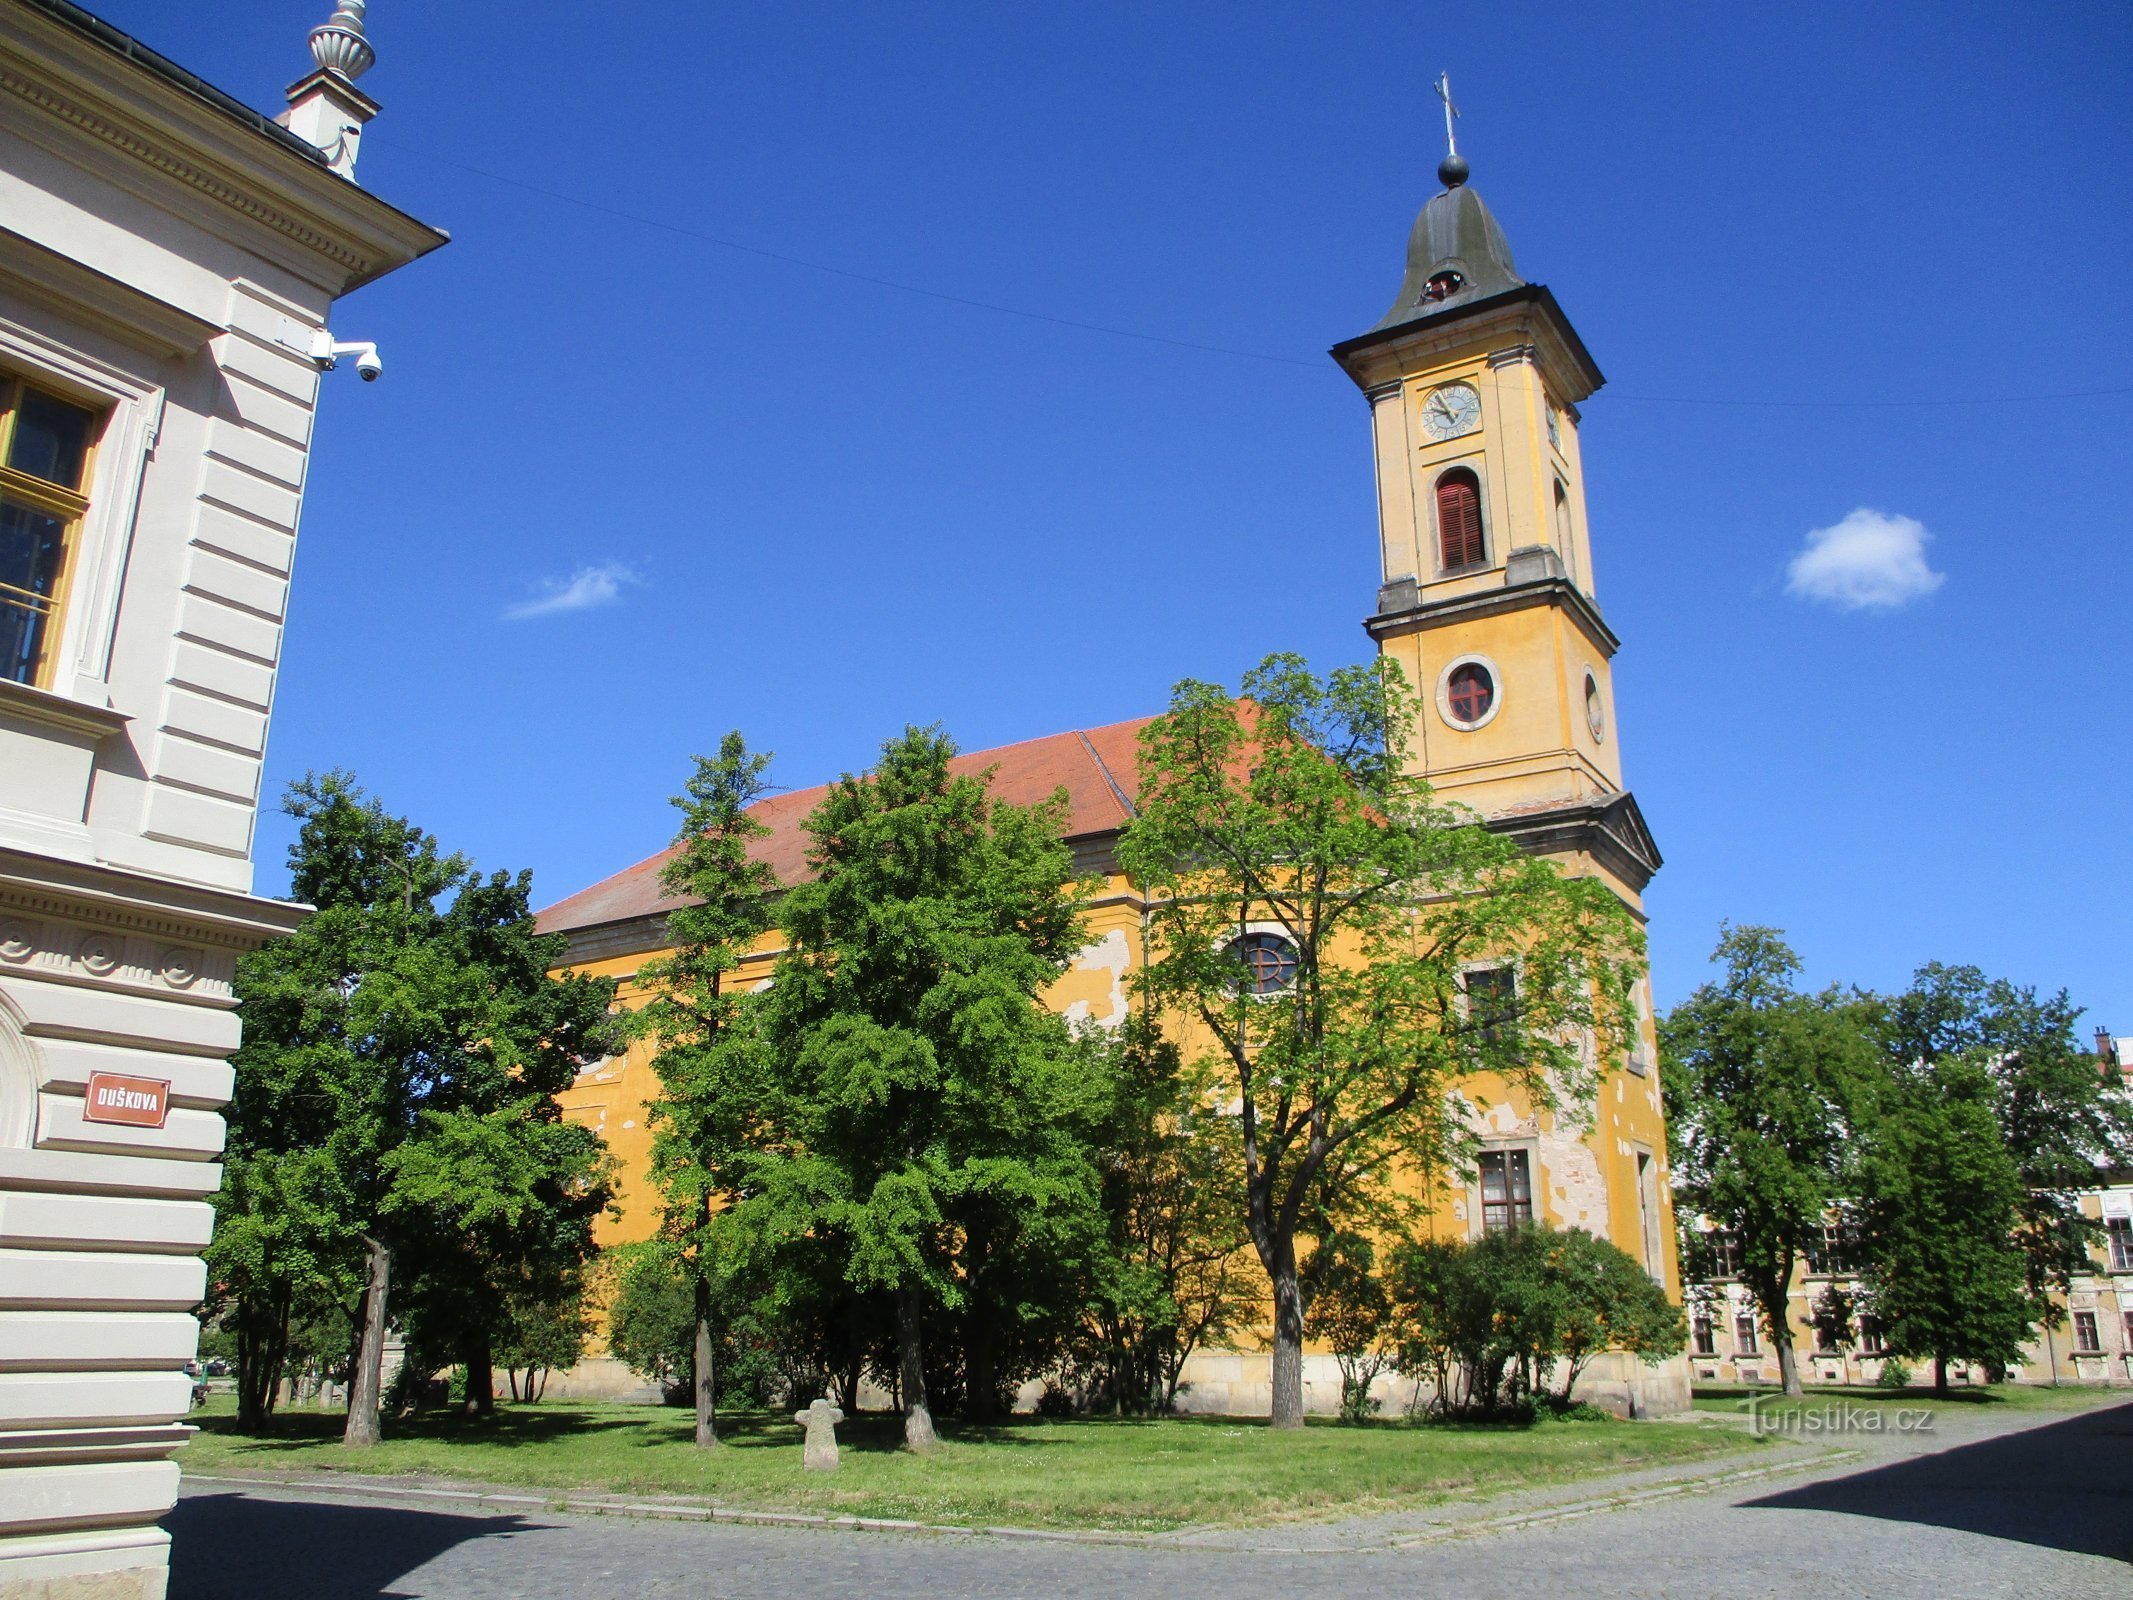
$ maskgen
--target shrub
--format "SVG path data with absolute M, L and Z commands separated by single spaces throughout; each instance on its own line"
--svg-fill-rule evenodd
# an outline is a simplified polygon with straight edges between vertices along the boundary
M 1479 1241 L 1410 1243 L 1396 1251 L 1391 1287 L 1398 1328 L 1397 1348 L 1403 1370 L 1435 1379 L 1434 1408 L 1442 1413 L 1473 1409 L 1485 1414 L 1531 1406 L 1537 1396 L 1567 1408 L 1575 1382 L 1595 1354 L 1620 1349 L 1651 1363 L 1678 1352 L 1685 1343 L 1684 1317 L 1659 1286 L 1621 1249 L 1580 1229 L 1528 1227 L 1485 1235 Z
M 1369 1241 L 1353 1233 L 1332 1233 L 1314 1249 L 1300 1273 L 1310 1328 L 1331 1346 L 1342 1374 L 1340 1417 L 1349 1423 L 1365 1420 L 1379 1408 L 1370 1391 L 1377 1376 L 1391 1363 L 1393 1352 L 1387 1340 L 1392 1311 L 1390 1295 L 1375 1271 L 1375 1252 Z

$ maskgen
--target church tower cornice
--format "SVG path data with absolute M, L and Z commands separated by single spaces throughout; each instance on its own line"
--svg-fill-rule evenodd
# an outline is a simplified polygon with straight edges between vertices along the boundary
M 1523 283 L 1423 320 L 1380 326 L 1330 347 L 1329 354 L 1366 394 L 1401 378 L 1430 371 L 1477 342 L 1532 345 L 1558 396 L 1566 402 L 1583 402 L 1605 384 L 1605 377 L 1546 284 Z

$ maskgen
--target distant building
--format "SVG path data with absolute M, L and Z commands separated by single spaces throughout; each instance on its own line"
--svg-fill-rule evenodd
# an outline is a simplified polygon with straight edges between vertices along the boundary
M 2062 1325 L 2039 1334 L 2007 1377 L 2016 1382 L 2133 1385 L 2133 1169 L 2100 1173 L 2097 1187 L 2080 1197 L 2083 1212 L 2104 1225 L 2104 1235 L 2091 1252 L 2092 1270 L 2076 1277 L 2060 1300 Z M 1833 1305 L 1855 1299 L 1859 1286 L 1859 1242 L 1834 1224 L 1795 1272 L 1788 1316 L 1803 1382 L 1826 1384 L 1871 1384 L 1879 1381 L 1888 1358 L 1873 1319 L 1855 1314 L 1846 1321 L 1830 1314 Z M 1690 1366 L 1698 1383 L 1776 1383 L 1779 1366 L 1750 1294 L 1725 1268 L 1728 1251 L 1724 1239 L 1714 1239 L 1708 1256 L 1720 1270 L 1692 1286 Z M 2133 1040 L 2098 1032 L 2099 1069 L 2119 1073 L 2133 1089 Z M 1982 1370 L 1966 1369 L 1952 1375 L 1960 1381 L 1985 1382 Z
M 174 1501 L 201 1297 L 237 1025 L 230 984 L 237 954 L 295 925 L 302 908 L 251 895 L 253 832 L 328 312 L 337 298 L 446 242 L 443 235 L 366 193 L 351 181 L 362 125 L 377 108 L 352 83 L 372 59 L 356 0 L 311 35 L 317 68 L 293 87 L 282 123 L 267 119 L 65 0 L 0 0 L 0 1594 L 154 1597 L 165 1593 L 168 1538 L 155 1524 Z

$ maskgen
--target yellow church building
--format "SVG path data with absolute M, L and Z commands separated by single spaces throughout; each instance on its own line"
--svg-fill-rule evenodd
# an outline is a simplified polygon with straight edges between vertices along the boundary
M 1602 386 L 1602 375 L 1548 288 L 1519 277 L 1503 232 L 1452 154 L 1412 230 L 1400 293 L 1382 320 L 1330 352 L 1368 401 L 1376 466 L 1382 582 L 1364 629 L 1421 692 L 1411 757 L 1437 793 L 1569 872 L 1600 878 L 1641 918 L 1641 894 L 1661 860 L 1621 772 L 1610 664 L 1619 642 L 1597 606 L 1578 437 L 1579 406 Z M 1587 1229 L 1615 1241 L 1679 1297 L 1649 987 L 1640 983 L 1636 1046 L 1601 1077 L 1595 1102 L 1578 1115 L 1529 1111 L 1517 1096 L 1480 1095 L 1478 1164 L 1437 1203 L 1436 1226 L 1457 1235 L 1532 1220 Z M 1146 901 L 1117 868 L 1114 845 L 1135 812 L 1139 718 L 962 755 L 960 771 L 992 769 L 999 798 L 1029 805 L 1065 789 L 1076 868 L 1103 885 L 1088 913 L 1089 942 L 1047 999 L 1069 1018 L 1113 1025 L 1127 1016 L 1131 975 L 1142 960 Z M 541 929 L 567 935 L 566 966 L 620 978 L 622 1004 L 636 1004 L 635 971 L 667 949 L 661 852 L 542 911 Z M 642 1045 L 588 1068 L 563 1101 L 569 1115 L 600 1132 L 620 1163 L 619 1217 L 607 1226 L 609 1245 L 650 1235 L 659 1199 L 648 1178 L 648 1106 L 659 1086 Z M 1269 1355 L 1256 1347 L 1198 1352 L 1187 1368 L 1183 1404 L 1194 1410 L 1263 1415 L 1269 1406 Z M 1685 1360 L 1650 1367 L 1619 1356 L 1593 1363 L 1579 1393 L 1635 1415 L 1678 1411 L 1689 1403 Z M 802 821 L 827 792 L 819 787 L 768 798 L 754 812 L 769 831 L 757 852 L 787 883 L 807 872 Z M 1306 1355 L 1306 1401 L 1313 1410 L 1337 1407 L 1339 1378 L 1331 1355 Z M 582 1394 L 630 1387 L 618 1364 L 594 1360 L 564 1383 Z M 769 976 L 776 938 L 759 950 L 743 982 Z

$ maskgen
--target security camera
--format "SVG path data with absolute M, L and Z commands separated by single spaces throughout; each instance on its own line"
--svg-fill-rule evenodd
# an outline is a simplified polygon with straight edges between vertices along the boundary
M 340 358 L 353 355 L 359 377 L 366 382 L 373 382 L 382 374 L 382 362 L 375 343 L 364 341 L 336 341 L 328 330 L 320 329 L 313 334 L 311 356 L 321 371 L 332 371 Z

